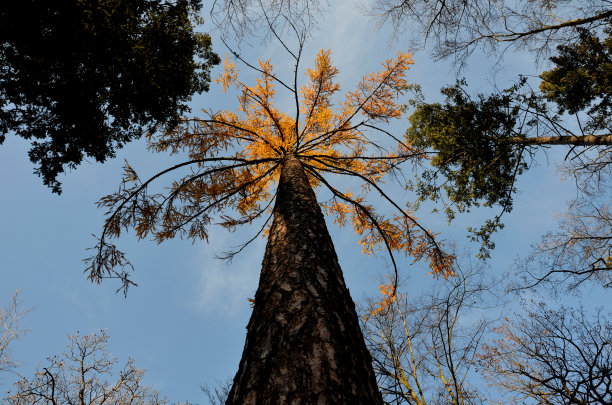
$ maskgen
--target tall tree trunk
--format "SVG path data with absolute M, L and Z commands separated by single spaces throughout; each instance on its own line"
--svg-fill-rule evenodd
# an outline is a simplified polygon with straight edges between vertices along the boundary
M 302 404 L 306 405 L 383 404 L 382 399 L 377 387 L 369 353 L 366 348 L 353 301 L 345 285 L 336 254 L 321 211 L 302 165 L 294 156 L 288 156 L 282 167 L 277 193 L 272 226 L 265 253 L 253 312 L 247 328 L 247 337 L 240 365 L 226 404 L 244 405 L 257 404 Z

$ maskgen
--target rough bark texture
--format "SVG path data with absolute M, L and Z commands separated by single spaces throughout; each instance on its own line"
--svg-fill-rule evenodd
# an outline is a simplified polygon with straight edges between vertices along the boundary
M 612 145 L 612 134 L 607 135 L 594 135 L 572 136 L 553 136 L 531 137 L 522 138 L 518 137 L 512 137 L 507 139 L 507 142 L 525 145 L 574 145 L 581 146 L 604 145 Z
M 246 405 L 255 404 L 302 404 L 307 405 L 382 404 L 371 363 L 371 357 L 365 346 L 354 304 L 345 285 L 336 254 L 321 211 L 300 161 L 290 155 L 283 165 L 277 193 L 273 222 L 267 245 L 253 312 L 247 328 L 247 337 L 240 365 L 226 404 Z

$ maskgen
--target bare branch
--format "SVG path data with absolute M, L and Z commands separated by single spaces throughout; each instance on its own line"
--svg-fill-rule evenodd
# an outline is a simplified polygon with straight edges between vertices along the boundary
M 20 309 L 19 290 L 13 296 L 8 306 L 4 308 L 0 308 L 0 372 L 5 371 L 9 371 L 18 365 L 10 358 L 10 345 L 24 336 L 28 331 L 20 326 L 21 319 L 30 311 Z
M 476 354 L 481 342 L 488 334 L 492 321 L 481 316 L 473 316 L 485 307 L 493 308 L 500 304 L 492 296 L 493 283 L 484 279 L 482 267 L 470 269 L 466 274 L 456 266 L 457 277 L 450 279 L 435 287 L 432 292 L 408 299 L 406 295 L 398 293 L 396 300 L 386 300 L 386 309 L 382 310 L 376 298 L 368 300 L 368 304 L 362 310 L 362 326 L 369 349 L 372 354 L 379 385 L 387 404 L 416 404 L 420 405 L 444 403 L 449 404 L 493 404 L 483 385 L 473 382 L 478 378 L 475 370 L 477 363 Z M 383 286 L 379 287 L 383 295 L 387 295 Z
M 168 402 L 150 387 L 142 384 L 143 370 L 136 368 L 132 360 L 128 360 L 122 370 L 114 377 L 117 360 L 106 351 L 108 336 L 102 329 L 99 333 L 82 336 L 78 334 L 70 336 L 70 347 L 60 356 L 48 357 L 48 366 L 39 371 L 30 379 L 24 377 L 17 382 L 14 389 L 5 399 L 9 405 L 26 405 L 43 403 L 52 404 L 69 404 L 92 405 L 115 404 L 139 404 L 162 405 Z M 116 378 L 112 383 L 106 378 Z
M 609 320 L 609 316 L 600 310 L 593 317 L 587 317 L 582 309 L 562 308 L 555 310 L 548 309 L 545 304 L 530 303 L 527 316 L 516 316 L 514 320 L 506 319 L 506 323 L 497 329 L 500 338 L 483 346 L 483 352 L 479 355 L 481 368 L 491 383 L 516 395 L 517 400 L 531 399 L 541 403 L 604 404 L 612 401 L 612 382 L 610 378 L 612 366 L 612 326 Z

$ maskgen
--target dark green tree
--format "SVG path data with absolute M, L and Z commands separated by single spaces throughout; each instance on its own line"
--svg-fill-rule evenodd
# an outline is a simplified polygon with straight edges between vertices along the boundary
M 612 20 L 608 20 L 608 25 L 604 31 L 606 37 L 600 38 L 592 32 L 584 29 L 579 29 L 580 39 L 575 43 L 558 47 L 558 55 L 551 57 L 554 68 L 541 74 L 542 81 L 540 88 L 547 100 L 555 103 L 561 113 L 577 114 L 585 110 L 589 115 L 589 121 L 585 122 L 586 131 L 598 132 L 604 130 L 610 133 L 609 129 L 611 125 L 610 118 L 612 110 Z
M 428 103 L 419 95 L 414 103 L 415 107 L 406 136 L 413 146 L 431 151 L 430 167 L 424 169 L 413 185 L 421 201 L 428 199 L 439 201 L 447 197 L 445 208 L 450 221 L 457 211 L 463 212 L 480 205 L 501 207 L 501 212 L 478 228 L 469 228 L 473 238 L 482 242 L 481 255 L 487 256 L 494 245 L 491 234 L 502 227 L 501 215 L 512 210 L 517 176 L 527 170 L 538 149 L 552 145 L 564 145 L 570 148 L 567 154 L 570 175 L 575 177 L 582 193 L 573 206 L 586 207 L 585 201 L 592 201 L 592 213 L 581 212 L 589 221 L 570 213 L 571 221 L 562 222 L 567 234 L 546 235 L 538 251 L 552 257 L 546 263 L 545 277 L 530 274 L 536 284 L 556 274 L 575 277 L 581 282 L 587 279 L 602 280 L 603 285 L 609 286 L 609 277 L 602 274 L 609 271 L 611 233 L 609 226 L 609 210 L 605 195 L 610 193 L 608 183 L 612 151 L 612 139 L 610 115 L 612 104 L 612 38 L 610 26 L 602 32 L 607 36 L 601 39 L 592 32 L 580 28 L 580 39 L 575 43 L 559 46 L 557 55 L 551 58 L 552 68 L 542 73 L 539 91 L 529 87 L 527 79 L 522 77 L 517 84 L 503 91 L 487 95 L 480 94 L 475 98 L 470 97 L 465 81 L 460 81 L 454 86 L 441 89 L 447 100 L 443 103 Z M 603 201 L 595 203 L 602 194 Z M 577 239 L 572 235 L 583 235 Z
M 427 199 L 440 201 L 445 193 L 449 200 L 445 205 L 448 218 L 452 221 L 456 211 L 463 212 L 481 204 L 487 206 L 499 204 L 505 212 L 511 210 L 516 176 L 524 171 L 527 167 L 523 154 L 524 148 L 507 140 L 517 136 L 516 127 L 520 117 L 520 111 L 511 94 L 494 95 L 489 97 L 480 94 L 477 100 L 473 100 L 462 87 L 466 82 L 460 82 L 456 86 L 443 89 L 442 93 L 446 96 L 446 103 L 427 104 L 421 99 L 410 118 L 411 125 L 406 134 L 407 138 L 412 145 L 431 151 L 430 168 L 426 168 L 416 179 L 414 186 L 420 201 Z M 492 243 L 487 232 L 481 232 L 486 248 L 493 248 Z M 495 221 L 488 221 L 481 231 L 498 226 Z
M 121 2 L 106 0 L 83 0 L 71 2 L 51 2 L 40 0 L 26 0 L 18 2 L 3 2 L 0 8 L 0 144 L 7 134 L 14 134 L 33 141 L 29 154 L 30 160 L 37 165 L 35 171 L 54 192 L 61 193 L 60 181 L 56 178 L 67 168 L 76 168 L 86 156 L 102 163 L 126 143 L 156 129 L 160 124 L 175 125 L 188 108 L 187 104 L 193 94 L 208 90 L 209 70 L 220 60 L 212 51 L 210 36 L 195 31 L 201 6 L 198 0 L 130 0 Z
M 428 199 L 439 201 L 448 198 L 444 203 L 448 219 L 452 220 L 457 212 L 464 212 L 475 206 L 500 206 L 502 211 L 493 219 L 488 221 L 479 229 L 469 229 L 483 244 L 482 255 L 488 255 L 488 250 L 494 247 L 491 237 L 491 233 L 504 226 L 500 220 L 503 214 L 512 210 L 517 177 L 527 169 L 538 148 L 551 145 L 568 145 L 572 147 L 597 148 L 603 155 L 603 159 L 587 162 L 585 168 L 604 174 L 601 165 L 607 165 L 612 139 L 604 112 L 608 109 L 607 94 L 600 95 L 602 101 L 590 110 L 583 129 L 593 132 L 574 134 L 558 115 L 566 111 L 563 105 L 558 106 L 558 114 L 551 111 L 551 105 L 545 102 L 553 93 L 549 92 L 537 93 L 527 87 L 526 80 L 522 78 L 517 84 L 501 92 L 488 95 L 479 94 L 476 99 L 469 96 L 464 80 L 441 91 L 446 97 L 445 103 L 427 103 L 419 96 L 410 119 L 411 127 L 405 132 L 410 145 L 430 151 L 430 166 L 420 173 L 413 185 L 421 201 Z M 568 86 L 565 91 L 556 86 L 554 97 L 568 97 L 566 93 L 575 91 Z M 548 89 L 549 83 L 543 82 L 542 89 Z M 544 72 L 543 77 L 555 71 Z

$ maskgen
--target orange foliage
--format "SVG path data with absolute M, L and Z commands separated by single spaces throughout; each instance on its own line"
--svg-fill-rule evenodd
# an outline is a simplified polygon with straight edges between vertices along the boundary
M 443 252 L 433 233 L 421 226 L 412 215 L 384 193 L 380 185 L 385 176 L 396 172 L 402 163 L 419 160 L 424 154 L 377 126 L 402 115 L 402 106 L 397 99 L 408 86 L 404 75 L 413 62 L 410 53 L 398 52 L 395 58 L 384 61 L 381 72 L 366 75 L 358 84 L 355 90 L 347 93 L 337 107 L 334 102 L 341 87 L 335 81 L 339 71 L 331 62 L 330 51 L 320 50 L 316 57 L 313 68 L 307 70 L 305 84 L 299 88 L 287 85 L 276 76 L 270 61 L 259 60 L 258 66 L 250 66 L 261 74 L 252 86 L 240 81 L 237 66 L 226 57 L 224 71 L 216 81 L 226 92 L 233 88 L 238 91 L 238 108 L 234 111 L 204 111 L 206 118 L 186 119 L 183 124 L 155 138 L 151 137 L 149 148 L 156 152 L 187 153 L 190 160 L 166 170 L 143 183 L 130 166 L 126 168 L 126 180 L 119 192 L 101 200 L 100 204 L 107 207 L 109 216 L 104 232 L 111 237 L 118 236 L 121 228 L 134 227 L 140 238 L 152 233 L 158 242 L 178 235 L 193 238 L 208 238 L 207 227 L 214 216 L 221 219 L 219 224 L 231 229 L 269 213 L 274 194 L 273 187 L 278 179 L 283 159 L 290 154 L 301 160 L 314 188 L 324 186 L 332 193 L 332 198 L 320 205 L 341 226 L 350 224 L 361 239 L 362 252 L 369 254 L 382 249 L 388 251 L 395 266 L 393 251 L 428 260 L 433 274 L 450 275 L 453 258 Z M 191 173 L 173 182 L 167 194 L 147 194 L 150 182 L 171 171 L 191 167 Z M 338 174 L 350 176 L 363 184 L 358 194 L 342 191 L 330 184 L 324 174 Z M 295 98 L 295 113 L 293 117 L 277 108 L 274 102 L 277 87 L 289 90 Z M 379 214 L 365 200 L 373 191 L 396 212 L 390 217 Z M 381 136 L 387 139 L 384 144 L 372 140 Z M 105 264 L 93 263 L 91 269 L 97 265 L 99 270 Z M 105 242 L 103 233 L 100 246 Z
M 368 313 L 363 317 L 367 321 L 371 317 L 375 317 L 378 315 L 385 313 L 390 310 L 392 306 L 397 300 L 397 295 L 395 283 L 391 282 L 389 283 L 380 285 L 378 288 L 382 296 L 381 300 L 375 303 L 370 302 L 370 309 Z

